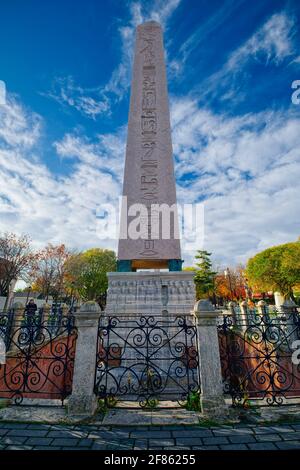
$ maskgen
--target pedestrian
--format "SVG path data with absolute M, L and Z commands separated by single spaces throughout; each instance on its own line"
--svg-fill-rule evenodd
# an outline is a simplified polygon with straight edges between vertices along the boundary
M 37 306 L 33 298 L 28 302 L 28 303 L 25 308 L 25 315 L 26 313 L 27 318 L 32 318 L 34 317 L 37 310 Z

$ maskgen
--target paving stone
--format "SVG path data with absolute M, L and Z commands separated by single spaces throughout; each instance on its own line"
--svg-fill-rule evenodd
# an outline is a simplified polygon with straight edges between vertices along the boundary
M 216 425 L 212 426 L 210 426 L 210 429 L 215 430 L 222 428 L 223 429 L 232 429 L 234 428 L 233 425 L 221 425 L 223 426 L 219 425 L 218 426 Z M 245 426 L 244 424 L 243 426 Z
M 278 431 L 280 435 L 283 440 L 295 440 L 300 439 L 300 431 L 295 431 L 288 433 L 281 433 L 281 432 L 279 429 Z
M 275 425 L 271 426 L 272 430 L 279 433 L 285 433 L 294 432 L 293 428 L 289 425 L 278 425 L 274 426 Z
M 252 429 L 254 425 L 249 423 L 250 424 L 242 423 L 237 423 L 230 427 L 234 428 L 232 429 L 246 428 L 250 428 Z M 222 428 L 226 427 L 222 425 Z M 227 427 L 229 427 L 228 425 Z
M 49 430 L 43 430 L 21 429 L 18 429 L 14 430 L 9 430 L 7 435 L 10 436 L 18 436 L 23 437 L 21 436 L 32 437 L 44 437 L 47 435 L 48 431 Z
M 184 425 L 166 425 L 162 428 L 163 427 L 159 427 L 163 430 L 170 431 L 183 431 L 188 430 L 188 427 Z M 192 429 L 194 429 L 193 427 Z
M 134 449 L 147 449 L 148 445 L 148 440 L 146 439 L 136 439 L 134 443 Z
M 120 443 L 118 447 L 119 450 L 132 450 L 134 446 L 134 440 L 131 441 L 133 442 L 128 441 L 124 442 L 120 442 Z
M 274 443 L 270 442 L 263 442 L 259 443 L 249 443 L 248 446 L 250 449 L 251 450 L 276 450 Z
M 53 439 L 51 438 L 36 437 L 33 437 L 28 439 L 27 438 L 26 445 L 36 446 L 41 445 L 50 445 Z
M 256 442 L 254 437 L 251 435 L 241 435 L 237 436 L 229 436 L 229 439 L 231 443 L 236 444 L 243 443 L 247 443 Z
M 106 450 L 107 448 L 107 443 L 103 442 L 99 442 L 97 441 L 95 442 L 94 442 L 92 446 L 92 450 Z
M 294 440 L 296 441 L 286 441 L 276 442 L 276 446 L 281 450 L 299 449 L 300 449 L 300 441 L 298 440 Z
M 171 438 L 172 436 L 170 431 L 150 430 L 151 431 L 134 431 L 130 433 L 130 437 L 133 438 L 156 438 L 158 439 L 163 438 L 161 439 L 167 438 Z
M 192 437 L 194 438 L 183 437 L 179 438 L 178 436 L 176 439 L 176 445 L 190 446 L 197 445 L 201 445 L 202 443 L 202 442 L 201 438 L 197 437 L 199 438 Z
M 270 426 L 266 426 L 256 427 L 254 425 L 253 430 L 255 434 L 274 434 L 274 428 Z
M 295 424 L 291 426 L 293 429 L 297 431 L 300 430 L 300 424 Z
M 121 444 L 115 444 L 107 443 L 107 445 L 106 449 L 109 450 L 121 450 L 120 445 Z
M 29 426 L 28 425 L 27 423 L 2 423 L 0 420 L 0 426 L 1 428 L 12 429 L 25 429 Z
M 27 429 L 39 430 L 40 429 L 46 429 L 50 430 L 52 427 L 52 425 L 44 424 L 38 424 L 32 423 L 27 426 Z
M 209 450 L 220 450 L 220 448 L 219 447 L 215 445 L 210 445 L 212 446 L 192 446 L 192 450 L 204 450 L 202 451 Z
M 230 428 L 228 429 L 224 429 L 223 427 L 218 429 L 213 430 L 213 434 L 217 436 L 227 436 L 246 435 L 252 435 L 253 433 L 252 429 L 250 428 L 242 428 L 234 429 Z
M 111 431 L 93 431 L 84 436 L 93 439 L 104 439 L 108 441 L 112 440 L 113 439 L 117 439 L 121 440 L 122 439 L 124 440 L 129 438 L 129 434 L 128 432 L 124 433 Z
M 196 430 L 190 429 L 192 430 L 174 431 L 173 430 L 172 434 L 175 438 L 182 437 L 189 437 L 193 438 L 193 437 L 197 438 L 206 437 L 213 437 L 213 435 L 212 431 L 207 429 L 208 430 L 202 429 L 204 430 Z
M 93 445 L 94 441 L 86 438 L 82 439 L 80 439 L 78 445 L 80 447 L 91 447 Z
M 257 435 L 255 436 L 257 441 L 259 442 L 272 441 L 272 442 L 277 441 L 281 441 L 281 439 L 279 435 L 277 434 L 263 434 L 261 435 Z
M 26 450 L 32 450 L 33 448 L 32 446 L 24 445 L 10 445 L 6 447 L 5 450 L 15 450 L 19 451 Z
M 9 436 L 3 436 L 5 437 L 1 438 L 1 444 L 14 445 L 20 445 L 24 444 L 24 443 L 27 439 L 27 437 L 21 437 L 13 436 L 7 437 Z
M 60 450 L 65 451 L 82 451 L 86 450 L 88 451 L 91 449 L 88 447 L 81 447 L 83 448 L 75 447 L 70 447 L 64 446 L 66 447 L 61 447 Z
M 248 450 L 247 446 L 244 444 L 230 444 L 226 445 L 221 445 L 221 450 Z
M 78 444 L 79 440 L 78 438 L 56 438 L 52 441 L 51 445 L 58 446 L 66 446 L 70 447 L 71 446 L 75 446 Z
M 220 445 L 229 443 L 228 439 L 226 437 L 218 436 L 220 437 L 203 438 L 203 444 L 206 445 Z
M 56 424 L 51 426 L 51 430 L 72 430 L 74 429 L 74 425 L 68 425 Z
M 47 437 L 60 438 L 83 438 L 87 437 L 88 433 L 85 431 L 80 432 L 80 431 L 73 430 L 59 431 L 55 430 L 53 431 L 49 431 L 47 435 Z
M 22 450 L 26 449 L 41 450 L 121 450 L 160 450 L 244 450 L 248 449 L 259 450 L 290 449 L 300 449 L 300 424 L 281 424 L 269 426 L 256 426 L 252 424 L 248 427 L 244 424 L 240 426 L 217 426 L 206 428 L 179 425 L 169 426 L 127 426 L 73 425 L 23 424 L 19 427 L 19 423 L 0 423 L 0 449 Z
M 78 425 L 73 427 L 73 430 L 78 431 L 84 431 L 89 432 L 101 430 L 102 429 L 98 426 L 94 425 Z M 108 430 L 107 427 L 106 430 Z
M 60 450 L 61 448 L 62 447 L 50 446 L 35 446 L 34 445 L 33 450 L 46 450 L 50 451 L 55 450 Z
M 187 447 L 179 446 L 175 445 L 177 446 L 164 447 L 163 450 L 177 450 L 175 451 L 180 450 L 191 450 L 191 447 Z
M 174 439 L 168 439 L 162 438 L 164 439 L 149 439 L 149 447 L 158 446 L 161 448 L 164 447 L 169 446 L 173 446 L 175 443 Z

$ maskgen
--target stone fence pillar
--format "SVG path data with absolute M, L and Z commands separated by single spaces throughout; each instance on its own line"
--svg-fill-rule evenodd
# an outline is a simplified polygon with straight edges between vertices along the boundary
M 79 311 L 74 313 L 75 321 L 78 331 L 74 369 L 72 394 L 68 401 L 68 415 L 89 416 L 95 413 L 97 406 L 97 398 L 94 392 L 94 385 L 96 361 L 97 338 L 99 318 L 101 314 L 101 310 L 99 306 L 96 302 L 86 302 L 81 306 Z
M 258 314 L 261 316 L 262 322 L 265 326 L 269 326 L 270 324 L 270 317 L 268 308 L 267 303 L 263 300 L 262 300 L 258 302 L 257 307 Z
M 234 301 L 230 301 L 228 304 L 229 309 L 230 311 L 233 324 L 235 325 L 237 324 L 237 320 L 236 303 Z
M 289 348 L 294 349 L 293 342 L 299 340 L 299 330 L 298 323 L 299 325 L 297 305 L 295 304 L 293 300 L 288 300 L 286 299 L 281 306 L 278 316 L 281 325 L 281 329 L 284 333 L 286 337 L 284 342 L 287 343 Z
M 296 303 L 292 300 L 291 299 L 289 300 L 285 299 L 281 306 L 281 312 L 286 314 L 289 315 L 295 313 L 297 313 L 297 307 Z
M 257 309 L 259 313 L 261 316 L 265 316 L 267 313 L 267 306 L 265 301 L 264 300 L 260 300 L 257 305 Z
M 25 309 L 24 305 L 20 302 L 15 302 L 12 307 L 13 311 L 13 317 L 12 328 L 10 333 L 11 341 L 9 347 L 9 351 L 13 352 L 18 351 L 19 339 L 19 338 L 21 331 L 21 327 L 22 321 L 24 318 L 24 313 Z
M 248 308 L 248 304 L 246 300 L 244 300 L 240 302 L 240 320 L 238 324 L 240 329 L 244 332 L 245 331 L 246 331 L 250 323 L 250 313 Z
M 51 307 L 48 303 L 44 303 L 42 306 L 42 322 L 46 325 L 49 319 L 50 315 Z
M 199 300 L 195 305 L 193 313 L 197 320 L 199 360 L 200 364 L 201 392 L 201 406 L 203 414 L 210 416 L 215 416 L 227 414 L 227 410 L 223 394 L 223 388 L 221 367 L 219 346 L 217 326 L 217 317 L 220 312 L 214 308 L 209 300 Z

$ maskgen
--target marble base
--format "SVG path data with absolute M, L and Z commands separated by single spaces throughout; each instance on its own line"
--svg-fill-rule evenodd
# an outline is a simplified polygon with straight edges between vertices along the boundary
M 108 284 L 107 303 L 105 311 L 107 315 L 151 314 L 155 315 L 168 314 L 173 314 L 190 315 L 191 310 L 193 310 L 195 301 L 195 287 L 193 279 L 195 273 L 191 271 L 168 272 L 158 271 L 141 271 L 139 272 L 116 272 L 108 273 Z

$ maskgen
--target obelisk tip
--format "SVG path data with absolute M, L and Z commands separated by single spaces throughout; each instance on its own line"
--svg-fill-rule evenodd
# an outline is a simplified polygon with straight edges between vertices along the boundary
M 144 28 L 151 27 L 153 27 L 151 28 L 156 27 L 161 29 L 161 24 L 159 22 L 152 20 L 139 24 L 141 25 L 138 25 L 138 28 L 142 28 L 142 29 Z

